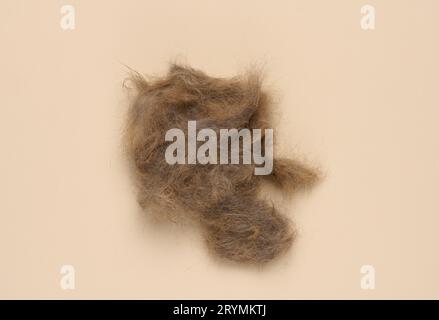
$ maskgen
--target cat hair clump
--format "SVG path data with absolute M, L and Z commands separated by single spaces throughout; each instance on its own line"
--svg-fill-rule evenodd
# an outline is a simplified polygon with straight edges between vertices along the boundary
M 138 201 L 141 206 L 157 212 L 180 212 L 193 218 L 200 226 L 209 248 L 217 256 L 237 262 L 262 264 L 271 260 L 287 250 L 294 240 L 294 230 L 288 218 L 278 212 L 271 201 L 261 197 L 261 185 L 264 180 L 269 180 L 289 193 L 312 186 L 318 179 L 318 172 L 298 161 L 284 158 L 274 158 L 271 175 L 254 175 L 255 164 L 169 164 L 165 158 L 166 148 L 172 143 L 164 139 L 168 129 L 178 128 L 187 133 L 188 121 L 197 121 L 197 129 L 210 128 L 218 132 L 221 128 L 258 129 L 271 128 L 270 118 L 272 103 L 268 94 L 262 88 L 262 81 L 259 72 L 250 72 L 228 79 L 211 77 L 200 71 L 184 66 L 172 64 L 166 76 L 150 80 L 134 72 L 130 79 L 137 91 L 129 110 L 125 138 L 125 144 L 138 187 Z

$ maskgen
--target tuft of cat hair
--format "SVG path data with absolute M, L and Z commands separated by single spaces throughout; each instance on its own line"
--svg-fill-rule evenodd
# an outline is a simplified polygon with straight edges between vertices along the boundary
M 165 140 L 165 134 L 169 129 L 178 128 L 187 133 L 187 121 L 196 120 L 198 129 L 210 128 L 218 132 L 220 128 L 253 129 L 269 128 L 272 103 L 269 95 L 262 87 L 262 78 L 259 72 L 255 71 L 231 78 L 216 78 L 186 66 L 171 64 L 168 73 L 163 77 L 150 80 L 134 72 L 130 79 L 137 91 L 129 109 L 124 141 L 138 187 L 138 202 L 144 208 L 149 207 L 158 212 L 181 212 L 193 218 L 200 226 L 209 248 L 217 256 L 237 262 L 261 264 L 271 260 L 287 250 L 293 242 L 295 233 L 289 219 L 278 212 L 271 202 L 260 197 L 261 182 L 268 177 L 279 187 L 290 193 L 300 189 L 312 186 L 318 179 L 319 175 L 317 171 L 297 161 L 283 158 L 274 158 L 272 174 L 268 176 L 253 175 L 255 164 L 168 164 L 165 158 L 165 151 L 171 142 Z

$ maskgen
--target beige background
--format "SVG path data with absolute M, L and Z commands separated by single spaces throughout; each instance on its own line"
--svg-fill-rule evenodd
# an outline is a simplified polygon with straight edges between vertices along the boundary
M 0 6 L 0 137 L 1 141 L 0 194 L 0 298 L 281 298 L 439 298 L 439 204 L 438 200 L 439 112 L 439 1 L 390 0 L 280 1 L 193 1 L 32 1 L 2 0 Z M 198 233 L 190 228 L 171 224 L 156 226 L 139 211 L 121 151 L 120 136 L 127 100 L 121 84 L 126 72 L 123 63 L 145 73 L 161 74 L 171 58 L 181 59 L 213 75 L 231 76 L 253 62 L 263 63 L 267 72 L 267 85 L 275 91 L 280 101 L 279 145 L 290 148 L 323 166 L 327 179 L 310 194 L 287 206 L 300 231 L 300 237 L 291 253 L 265 269 L 240 267 L 217 262 L 207 253 Z M 360 7 L 368 2 L 376 7 L 376 30 L 367 32 L 360 28 Z M 67 3 L 76 7 L 76 31 L 63 31 L 60 27 L 60 6 Z M 76 269 L 76 290 L 63 292 L 60 287 L 60 267 L 71 263 Z M 367 263 L 376 268 L 376 290 L 362 290 L 360 268 Z

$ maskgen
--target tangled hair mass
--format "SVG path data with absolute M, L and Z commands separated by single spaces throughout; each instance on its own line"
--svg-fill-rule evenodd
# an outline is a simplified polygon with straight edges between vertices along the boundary
M 149 208 L 155 212 L 181 212 L 198 223 L 211 251 L 218 256 L 235 262 L 262 264 L 271 260 L 287 250 L 293 242 L 295 233 L 289 219 L 277 211 L 272 202 L 261 196 L 261 182 L 268 180 L 289 193 L 312 186 L 318 179 L 318 172 L 296 160 L 274 157 L 272 174 L 265 176 L 253 175 L 255 164 L 168 164 L 165 158 L 165 151 L 171 142 L 165 140 L 166 132 L 172 128 L 178 128 L 187 133 L 188 120 L 197 120 L 197 129 L 210 128 L 218 133 L 221 128 L 252 129 L 270 128 L 271 98 L 262 88 L 262 78 L 259 72 L 250 72 L 228 79 L 211 77 L 200 71 L 182 65 L 172 64 L 166 76 L 150 80 L 134 72 L 130 79 L 136 90 L 136 95 L 130 106 L 124 141 L 138 187 L 138 201 L 142 208 Z

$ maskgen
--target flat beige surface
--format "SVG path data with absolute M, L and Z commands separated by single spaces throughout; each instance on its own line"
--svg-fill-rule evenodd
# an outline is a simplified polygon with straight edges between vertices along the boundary
M 316 1 L 205 1 L 99 1 L 71 0 L 76 10 L 76 30 L 63 32 L 60 27 L 60 9 L 65 1 L 0 1 L 0 137 L 1 141 L 0 192 L 0 298 L 281 298 L 439 298 L 439 184 L 439 79 L 439 1 L 370 0 L 376 11 L 376 30 L 366 32 L 360 28 L 360 7 L 368 2 L 354 0 Z M 196 230 L 171 224 L 155 226 L 140 213 L 121 152 L 120 135 L 124 119 L 125 97 L 121 84 L 125 75 L 124 63 L 144 73 L 160 74 L 165 71 L 167 61 L 177 57 L 215 76 L 231 76 L 253 62 L 265 64 L 268 86 L 273 89 L 280 101 L 279 143 L 281 148 L 289 147 L 322 166 L 327 174 L 326 180 L 310 194 L 287 206 L 300 231 L 300 237 L 291 253 L 265 269 L 239 267 L 218 263 L 209 256 Z M 76 290 L 60 289 L 60 267 L 66 264 L 74 265 L 76 272 Z M 374 265 L 376 272 L 376 289 L 361 290 L 361 265 Z

